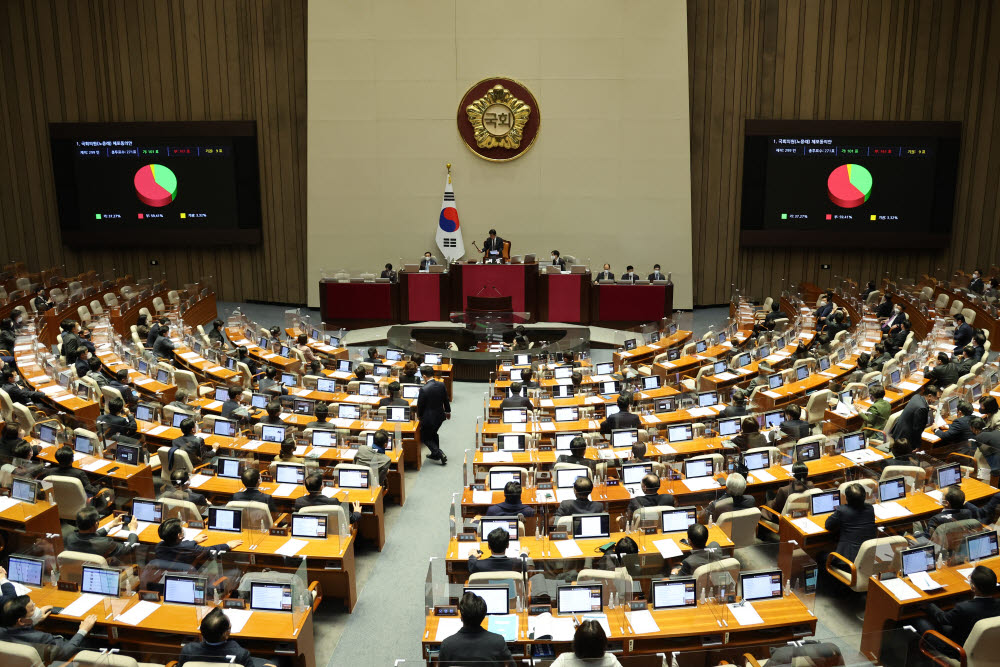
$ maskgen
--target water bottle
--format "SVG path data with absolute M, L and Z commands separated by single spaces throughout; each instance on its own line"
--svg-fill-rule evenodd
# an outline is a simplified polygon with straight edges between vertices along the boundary
M 267 533 L 267 529 L 265 525 L 265 522 L 263 518 L 261 518 L 260 523 L 260 531 L 263 535 L 263 533 Z
M 56 587 L 59 579 L 59 574 L 57 569 L 54 566 L 50 571 L 50 582 L 53 587 Z
M 213 591 L 213 602 L 217 607 L 220 603 L 221 599 L 220 598 L 220 594 L 218 588 L 214 588 Z
M 706 593 L 706 588 L 703 586 L 701 589 L 700 598 L 700 602 L 702 605 L 706 604 L 707 600 Z
M 788 597 L 791 593 L 791 580 L 786 578 L 784 595 Z

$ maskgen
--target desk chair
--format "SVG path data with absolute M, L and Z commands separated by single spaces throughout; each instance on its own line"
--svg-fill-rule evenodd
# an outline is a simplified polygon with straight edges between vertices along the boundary
M 855 480 L 851 480 L 843 482 L 839 485 L 841 504 L 846 504 L 846 500 L 845 491 L 848 486 L 856 483 L 861 485 L 865 490 L 867 495 L 866 497 L 869 502 L 876 497 L 878 485 L 878 481 L 871 478 L 862 478 Z
M 512 600 L 519 596 L 523 598 L 525 594 L 524 587 L 524 580 L 521 572 L 513 571 L 491 571 L 489 572 L 477 572 L 469 575 L 468 585 L 504 585 L 508 587 L 509 597 Z
M 984 526 L 976 519 L 964 519 L 940 524 L 934 531 L 929 540 L 937 547 L 935 551 L 939 553 L 944 552 L 944 557 L 948 558 L 959 553 L 964 545 L 963 541 L 966 536 L 984 531 Z
M 245 390 L 252 390 L 253 384 L 253 377 L 249 367 L 245 362 L 237 361 L 236 366 L 237 371 L 240 373 L 240 378 L 242 382 L 242 388 Z
M 208 395 L 214 393 L 214 386 L 209 384 L 201 385 L 192 371 L 180 369 L 173 370 L 173 383 L 179 388 L 185 389 L 192 398 Z
M 723 512 L 719 516 L 717 523 L 722 530 L 728 535 L 734 544 L 735 548 L 740 548 L 754 545 L 756 541 L 756 529 L 761 517 L 761 510 L 755 507 L 740 510 Z
M 660 524 L 660 516 L 665 512 L 673 511 L 677 507 L 669 506 L 652 506 L 648 507 L 641 507 L 633 511 L 632 520 L 633 525 L 637 522 L 654 522 L 658 527 Z
M 169 290 L 167 296 L 170 304 L 175 307 L 180 305 L 181 299 L 178 290 Z
M 261 521 L 263 521 L 265 529 L 270 529 L 273 525 L 273 520 L 268 505 L 262 502 L 250 501 L 234 501 L 229 501 L 225 506 L 228 509 L 238 509 L 243 510 L 243 514 L 247 521 L 243 525 L 252 527 L 259 526 Z
M 157 296 L 152 299 L 152 304 L 158 315 L 166 312 L 166 307 L 161 297 Z
M 140 663 L 135 658 L 119 653 L 104 652 L 89 650 L 79 651 L 72 659 L 70 663 L 80 667 L 161 667 L 161 665 L 154 663 Z
M 6 391 L 0 389 L 0 417 L 6 422 L 13 420 L 13 403 Z
M 77 307 L 77 311 L 80 321 L 82 325 L 86 325 L 90 323 L 92 319 L 91 313 L 90 312 L 86 305 L 81 305 Z
M 297 513 L 316 515 L 324 515 L 328 517 L 328 522 L 334 525 L 328 527 L 328 535 L 334 534 L 341 535 L 348 535 L 351 531 L 348 517 L 344 508 L 342 505 L 317 505 L 315 506 L 301 508 Z M 332 530 L 336 527 L 336 531 Z
M 617 567 L 613 570 L 607 570 L 587 568 L 580 570 L 577 576 L 577 584 L 594 583 L 602 583 L 602 603 L 607 607 L 612 590 L 631 600 L 633 589 L 633 580 L 625 567 Z
M 935 664 L 944 667 L 1000 667 L 1000 656 L 996 650 L 1000 642 L 1000 617 L 980 619 L 973 627 L 965 643 L 961 646 L 935 630 L 929 630 L 922 635 L 919 642 L 920 652 Z M 928 642 L 928 637 L 933 637 L 939 643 L 949 646 L 959 658 L 955 659 L 943 655 Z
M 175 499 L 167 497 L 161 497 L 159 500 L 163 505 L 166 514 L 171 518 L 175 517 L 185 521 L 201 521 L 202 517 L 200 512 L 196 505 L 190 501 Z
M 806 407 L 806 415 L 805 420 L 813 426 L 823 420 L 830 399 L 833 395 L 831 391 L 827 389 L 823 389 L 814 393 L 809 396 Z
M 161 465 L 161 478 L 168 481 L 171 477 L 173 472 L 177 470 L 185 470 L 193 474 L 195 467 L 192 462 L 186 451 L 179 448 L 174 453 L 172 465 L 171 466 L 169 453 L 171 448 L 170 446 L 162 446 L 158 448 L 157 455 L 159 461 Z
M 734 582 L 739 580 L 740 564 L 736 558 L 729 557 L 707 563 L 696 568 L 692 575 L 696 581 L 696 591 L 700 591 L 707 587 L 711 574 L 718 572 L 728 572 Z
M 889 465 L 884 468 L 879 479 L 879 482 L 889 478 L 902 476 L 905 478 L 909 493 L 916 492 L 922 490 L 926 477 L 926 470 L 919 466 Z
M 867 592 L 870 576 L 884 572 L 896 572 L 899 568 L 900 552 L 908 546 L 906 538 L 900 535 L 888 537 L 878 538 L 867 540 L 862 544 L 854 561 L 850 561 L 840 554 L 834 551 L 828 554 L 826 565 L 827 572 L 836 579 L 857 593 Z M 879 552 L 889 548 L 894 556 L 888 560 L 881 560 L 877 558 Z M 834 566 L 835 560 L 847 566 L 847 570 Z
M 955 315 L 963 312 L 964 302 L 956 298 L 951 304 L 948 315 L 950 317 L 954 317 Z M 967 323 L 972 324 L 967 321 Z
M 112 292 L 107 292 L 109 293 L 104 294 L 103 299 L 108 308 L 115 308 L 119 307 L 119 302 L 116 295 Z
M 59 580 L 79 583 L 82 579 L 82 567 L 86 565 L 104 568 L 110 568 L 109 564 L 105 557 L 93 554 L 68 550 L 64 550 L 56 555 L 56 564 L 59 571 Z M 122 583 L 131 583 L 134 589 L 138 583 L 138 579 L 135 575 L 132 567 L 121 569 L 121 576 Z
M 34 646 L 20 643 L 0 641 L 0 651 L 4 656 L 4 663 L 10 667 L 45 667 L 45 663 L 42 660 L 37 650 Z
M 745 457 L 748 455 L 761 452 L 768 452 L 771 465 L 782 462 L 783 458 L 783 454 L 779 448 L 775 446 L 765 446 L 761 447 L 749 448 L 743 455 Z
M 680 382 L 684 389 L 688 391 L 698 391 L 703 385 L 703 378 L 707 375 L 713 375 L 714 373 L 711 365 L 707 365 L 700 367 L 693 379 L 682 379 Z
M 33 409 L 22 404 L 16 403 L 12 403 L 11 407 L 14 420 L 17 422 L 24 433 L 32 433 L 35 423 L 34 413 L 43 417 L 47 415 L 36 408 Z
M 58 475 L 50 475 L 44 479 L 51 483 L 54 497 L 61 520 L 75 522 L 77 513 L 87 505 L 87 496 L 81 481 L 74 477 Z

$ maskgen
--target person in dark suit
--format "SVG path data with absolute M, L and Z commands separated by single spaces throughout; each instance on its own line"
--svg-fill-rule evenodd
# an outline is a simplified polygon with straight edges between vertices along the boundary
M 595 281 L 610 280 L 614 280 L 615 276 L 611 269 L 611 265 L 606 263 L 603 266 L 603 270 L 595 276 Z
M 827 344 L 832 343 L 836 335 L 841 332 L 849 330 L 849 325 L 845 320 L 845 311 L 839 310 L 830 317 L 828 317 L 822 333 L 823 341 Z
M 8 317 L 0 319 L 0 350 L 10 354 L 0 355 L 0 361 L 6 363 L 10 363 L 14 361 L 13 350 L 16 345 L 16 334 L 14 330 L 13 320 Z
M 401 388 L 399 382 L 394 380 L 387 386 L 388 396 L 381 398 L 377 407 L 398 406 L 409 406 L 409 402 L 399 396 Z
M 190 502 L 196 506 L 201 513 L 211 504 L 204 495 L 190 490 L 189 486 L 190 482 L 189 472 L 184 469 L 177 469 L 172 472 L 170 478 L 169 483 L 165 484 L 160 494 L 159 498 L 166 498 L 180 500 Z
M 969 577 L 970 588 L 973 594 L 973 599 L 959 602 L 949 611 L 942 610 L 934 603 L 927 603 L 928 618 L 915 618 L 915 626 L 921 634 L 929 630 L 937 630 L 960 646 L 964 645 L 976 623 L 981 620 L 1000 616 L 1000 601 L 997 597 L 997 578 L 995 573 L 986 566 L 980 565 L 975 567 Z M 932 642 L 941 650 L 951 656 L 956 657 L 949 646 L 937 641 L 935 637 L 929 637 L 928 641 Z
M 378 364 L 382 362 L 382 360 L 379 354 L 377 347 L 372 346 L 368 348 L 366 352 L 366 356 L 364 360 L 365 363 Z
M 960 376 L 968 374 L 971 370 L 972 366 L 977 362 L 975 347 L 971 344 L 964 347 L 961 355 L 956 354 L 953 358 L 952 361 L 957 364 L 959 370 Z
M 877 318 L 882 319 L 889 318 L 893 312 L 893 306 L 891 294 L 884 293 L 875 313 Z
M 903 318 L 898 327 L 893 327 L 892 332 L 884 337 L 883 342 L 887 351 L 894 354 L 900 351 L 904 345 L 906 340 L 912 329 L 912 324 L 908 319 Z
M 977 268 L 973 273 L 970 282 L 969 289 L 970 291 L 980 295 L 985 291 L 985 284 L 981 277 L 981 273 Z
M 153 352 L 159 359 L 172 359 L 175 344 L 169 339 L 170 331 L 168 326 L 161 326 L 159 333 L 153 345 Z
M 97 421 L 103 428 L 105 438 L 113 438 L 120 435 L 134 439 L 138 432 L 136 421 L 130 410 L 126 407 L 122 399 L 115 397 L 107 401 L 108 412 L 100 416 Z
M 560 267 L 560 271 L 566 271 L 566 262 L 562 259 L 558 250 L 552 250 L 550 257 L 551 265 Z
M 155 558 L 172 563 L 190 565 L 211 551 L 228 551 L 241 545 L 243 540 L 235 540 L 206 547 L 199 544 L 207 539 L 208 535 L 202 534 L 191 540 L 183 540 L 183 523 L 177 518 L 170 518 L 163 521 L 156 530 L 161 541 L 155 546 Z
M 331 430 L 335 429 L 335 425 L 328 421 L 329 413 L 329 404 L 322 402 L 317 402 L 314 409 L 314 413 L 315 419 L 304 426 L 304 429 L 316 429 Z
M 250 373 L 251 377 L 255 379 L 259 373 L 259 366 L 251 357 L 246 346 L 240 346 L 237 350 L 237 362 L 246 364 Z
M 876 286 L 874 281 L 868 281 L 864 290 L 862 291 L 860 299 L 862 302 L 866 301 L 869 295 L 874 291 L 876 291 Z
M 495 229 L 490 229 L 489 234 L 483 245 L 483 256 L 484 260 L 498 263 L 502 261 L 503 253 L 503 239 L 498 236 Z
M 629 412 L 629 408 L 632 400 L 632 394 L 624 391 L 618 395 L 616 403 L 620 411 L 604 419 L 600 425 L 600 433 L 604 435 L 610 435 L 614 430 L 621 429 L 641 428 L 641 420 L 639 416 Z
M 747 396 L 743 389 L 738 387 L 733 390 L 731 397 L 732 404 L 723 409 L 718 416 L 719 419 L 744 416 L 749 414 L 746 406 Z
M 827 319 L 833 311 L 834 308 L 833 293 L 829 292 L 821 297 L 819 304 L 814 314 L 816 318 L 816 330 L 819 331 L 825 326 Z
M 732 442 L 742 453 L 750 449 L 767 446 L 767 440 L 765 436 L 759 432 L 760 426 L 756 419 L 752 417 L 745 417 L 741 422 L 741 428 L 740 433 L 733 437 Z
M 457 633 L 443 640 L 436 660 L 441 667 L 463 667 L 471 665 L 478 667 L 513 667 L 515 663 L 503 636 L 489 631 L 482 627 L 482 623 L 486 616 L 487 606 L 484 599 L 470 592 L 465 592 L 457 603 L 463 626 Z
M 120 559 L 129 555 L 138 545 L 138 537 L 136 533 L 137 521 L 133 516 L 128 527 L 129 533 L 125 542 L 108 537 L 108 529 L 116 528 L 122 524 L 122 517 L 118 516 L 109 523 L 106 528 L 97 529 L 101 514 L 94 507 L 85 507 L 77 513 L 77 522 L 76 529 L 71 531 L 66 537 L 64 546 L 67 550 L 81 552 L 101 556 L 107 559 Z
M 741 473 L 733 472 L 726 477 L 726 495 L 721 498 L 710 503 L 704 509 L 700 518 L 707 522 L 709 516 L 714 521 L 718 520 L 720 515 L 727 512 L 737 511 L 756 507 L 756 501 L 753 496 L 745 493 L 747 485 L 745 477 Z
M 950 357 L 944 352 L 937 353 L 937 365 L 933 368 L 925 367 L 924 374 L 941 387 L 947 387 L 956 383 L 961 374 L 957 364 L 953 363 Z
M 222 403 L 221 410 L 221 417 L 228 419 L 232 418 L 233 411 L 238 409 L 240 406 L 238 399 L 241 393 L 241 389 L 233 386 L 230 386 L 227 393 L 228 399 Z
M 600 513 L 604 511 L 604 506 L 602 503 L 591 501 L 589 497 L 593 490 L 593 483 L 589 477 L 578 477 L 574 483 L 574 491 L 576 498 L 571 500 L 562 501 L 559 507 L 554 514 L 555 518 L 580 514 Z
M 509 547 L 510 537 L 506 529 L 497 527 L 487 535 L 487 541 L 491 554 L 488 558 L 483 558 L 483 552 L 479 549 L 469 555 L 468 568 L 469 574 L 480 572 L 494 572 L 501 571 L 505 572 L 522 570 L 522 559 L 507 557 L 506 552 Z
M 779 302 L 776 301 L 771 303 L 771 311 L 765 315 L 764 328 L 770 331 L 775 329 L 776 321 L 780 319 L 787 318 L 785 314 L 781 312 Z
M 296 511 L 308 507 L 332 505 L 341 506 L 341 502 L 338 498 L 328 497 L 322 493 L 323 474 L 318 470 L 310 470 L 305 477 L 304 483 L 306 495 L 297 498 L 294 505 Z M 350 523 L 355 524 L 361 517 L 361 504 L 353 501 L 350 508 L 344 508 Z
M 585 455 L 587 446 L 586 441 L 582 436 L 576 436 L 571 441 L 569 446 L 570 454 L 562 454 L 557 457 L 556 463 L 566 463 L 588 467 L 592 473 L 596 470 L 596 461 L 586 458 Z
M 393 265 L 390 263 L 386 263 L 383 270 L 379 276 L 384 279 L 388 278 L 391 283 L 395 283 L 397 280 L 397 272 L 393 270 Z
M 1000 431 L 996 430 L 985 430 L 986 422 L 977 416 L 970 421 L 970 427 L 975 437 L 974 445 L 984 457 L 989 465 L 991 470 L 991 474 L 996 474 L 1000 473 Z
M 946 429 L 936 429 L 934 432 L 941 440 L 935 445 L 939 447 L 954 445 L 965 446 L 974 437 L 970 427 L 970 420 L 972 419 L 973 409 L 972 405 L 964 400 L 959 400 L 957 407 L 958 417 L 951 422 Z
M 620 280 L 624 281 L 635 282 L 639 280 L 639 276 L 634 272 L 634 268 L 631 264 L 626 267 L 626 272 L 622 274 Z
M 500 406 L 501 409 L 510 408 L 525 408 L 530 410 L 534 407 L 530 399 L 522 395 L 523 389 L 521 382 L 512 382 L 510 386 L 510 395 L 503 399 Z
M 866 492 L 863 486 L 857 483 L 849 484 L 844 492 L 846 503 L 838 506 L 832 514 L 826 519 L 825 528 L 830 531 L 839 533 L 836 552 L 850 561 L 854 560 L 863 542 L 877 537 L 874 510 L 872 506 L 866 502 Z
M 21 384 L 16 381 L 16 373 L 12 368 L 8 367 L 0 371 L 0 386 L 9 396 L 12 402 L 27 405 L 34 403 L 41 403 L 45 395 L 41 392 L 23 388 Z
M 672 494 L 661 494 L 659 491 L 661 483 L 659 476 L 653 473 L 644 476 L 641 482 L 641 487 L 643 495 L 634 497 L 630 501 L 626 517 L 630 522 L 635 511 L 644 507 L 676 506 L 676 502 Z
M 36 312 L 40 314 L 54 307 L 54 303 L 50 300 L 46 298 L 46 291 L 43 289 L 39 289 L 36 294 L 33 300 L 33 304 Z
M 88 498 L 92 497 L 98 492 L 99 488 L 92 484 L 86 472 L 82 470 L 73 467 L 74 455 L 74 449 L 64 444 L 55 451 L 56 466 L 44 469 L 38 479 L 44 479 L 52 475 L 69 477 L 77 479 L 81 482 Z
M 21 448 L 22 444 L 27 445 L 31 449 L 31 444 L 21 438 L 19 428 L 17 422 L 12 421 L 5 424 L 0 432 L 0 462 L 10 462 L 16 455 L 16 451 Z
M 666 275 L 661 272 L 661 268 L 659 264 L 654 264 L 653 271 L 646 277 L 650 281 L 654 281 L 667 280 Z
M 891 465 L 902 466 L 920 466 L 919 460 L 913 456 L 913 452 L 914 448 L 906 437 L 901 437 L 894 440 L 890 448 L 891 457 L 883 460 L 883 468 Z
M 129 377 L 127 369 L 120 369 L 115 373 L 114 377 L 107 382 L 107 386 L 112 388 L 118 390 L 126 404 L 133 406 L 137 404 L 139 399 L 139 395 L 133 387 L 129 385 Z
M 149 328 L 149 333 L 146 340 L 146 347 L 152 347 L 160 334 L 161 329 L 169 323 L 169 319 L 165 317 L 159 317 Z
M 95 356 L 91 356 L 88 361 L 89 369 L 86 376 L 94 380 L 100 389 L 100 387 L 108 386 L 108 379 L 102 372 L 100 359 Z
M 171 448 L 175 447 L 186 452 L 193 465 L 197 467 L 209 460 L 216 452 L 219 445 L 211 446 L 207 445 L 204 440 L 194 434 L 196 422 L 193 418 L 188 417 L 182 420 L 180 424 L 180 428 L 182 435 L 171 442 Z
M 486 510 L 485 516 L 514 516 L 521 515 L 525 517 L 530 517 L 535 515 L 535 509 L 532 507 L 521 502 L 522 492 L 523 490 L 521 484 L 515 481 L 508 481 L 504 487 L 504 500 L 500 503 L 492 505 Z
M 226 337 L 224 331 L 224 320 L 217 319 L 213 322 L 212 329 L 207 334 L 207 336 L 212 343 L 222 346 L 226 345 Z
M 974 333 L 972 345 L 974 353 L 974 358 L 975 362 L 984 361 L 986 337 L 984 331 L 978 330 Z
M 540 387 L 534 379 L 534 368 L 528 367 L 520 370 L 521 384 L 525 389 L 532 389 Z M 518 335 L 526 337 L 526 329 L 523 327 L 518 327 L 517 331 Z
M 76 360 L 73 365 L 78 378 L 86 377 L 90 370 L 90 363 L 89 365 L 90 354 L 88 348 L 81 348 L 77 354 Z
M 892 335 L 902 324 L 902 322 L 908 319 L 900 305 L 894 305 L 892 308 L 887 318 L 881 325 L 881 330 L 884 335 Z
M 420 382 L 418 375 L 418 366 L 413 360 L 409 360 L 404 363 L 403 369 L 400 374 L 399 379 L 400 384 L 416 384 Z
M 783 411 L 785 418 L 779 426 L 782 433 L 791 438 L 797 440 L 806 437 L 810 434 L 812 429 L 810 425 L 807 421 L 801 419 L 801 408 L 797 405 L 790 405 L 785 407 Z
M 231 623 L 220 607 L 216 607 L 206 614 L 200 625 L 201 642 L 189 642 L 183 645 L 178 660 L 178 667 L 188 662 L 212 662 L 237 664 L 246 667 L 275 667 L 275 663 L 251 656 L 250 652 L 230 637 Z
M 451 411 L 446 388 L 443 383 L 435 379 L 435 372 L 433 367 L 425 364 L 420 369 L 421 375 L 426 379 L 426 383 L 419 391 L 417 402 L 416 411 L 419 422 L 421 440 L 430 450 L 428 458 L 439 461 L 444 466 L 447 462 L 447 456 L 440 448 L 438 431 L 445 420 L 450 419 Z
M 954 314 L 954 319 L 956 326 L 953 339 L 955 344 L 955 353 L 957 354 L 967 345 L 971 342 L 974 334 L 972 326 L 966 323 L 965 316 L 961 313 Z
M 971 502 L 967 502 L 965 494 L 958 485 L 951 485 L 944 491 L 943 499 L 945 504 L 943 508 L 927 520 L 927 536 L 933 535 L 936 528 L 943 524 L 955 521 L 973 519 L 980 520 L 980 509 Z
M 807 480 L 809 472 L 808 467 L 805 463 L 797 462 L 792 465 L 791 473 L 793 478 L 790 483 L 778 489 L 774 497 L 767 505 L 772 509 L 781 513 L 786 503 L 789 496 L 795 493 L 802 493 L 814 487 L 813 483 Z
M 438 264 L 436 260 L 432 255 L 430 251 L 427 251 L 421 260 L 419 268 L 420 271 L 428 271 L 430 266 Z
M 682 577 L 691 576 L 700 566 L 720 560 L 724 557 L 717 542 L 708 543 L 709 532 L 705 524 L 695 523 L 689 526 L 687 530 L 687 539 L 691 549 L 689 555 L 673 570 L 672 575 Z
M 271 495 L 264 493 L 259 490 L 260 480 L 260 473 L 256 468 L 248 467 L 241 475 L 241 480 L 245 489 L 233 495 L 233 501 L 246 501 L 265 503 L 273 514 L 276 510 L 275 501 Z
M 33 625 L 36 606 L 28 595 L 9 597 L 0 608 L 0 640 L 33 646 L 38 649 L 46 664 L 53 661 L 68 660 L 81 650 L 84 640 L 97 621 L 97 614 L 90 614 L 84 618 L 75 634 L 69 640 L 35 629 Z M 52 606 L 41 607 L 41 619 L 46 618 L 51 611 Z

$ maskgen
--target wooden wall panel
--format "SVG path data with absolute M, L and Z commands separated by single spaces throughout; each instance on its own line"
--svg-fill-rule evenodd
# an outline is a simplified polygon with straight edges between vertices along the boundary
M 92 269 L 108 275 L 130 273 L 138 277 L 165 277 L 174 285 L 211 275 L 219 300 L 256 300 L 296 304 L 305 302 L 306 36 L 306 0 L 4 0 L 0 10 L 0 259 L 24 259 L 33 270 L 61 264 L 69 274 Z M 210 249 L 148 249 L 112 251 L 77 250 L 60 244 L 47 124 L 51 122 L 180 121 L 257 120 L 264 244 Z
M 695 305 L 727 303 L 733 285 L 758 298 L 805 280 L 824 286 L 842 275 L 860 281 L 885 277 L 913 277 L 925 272 L 946 276 L 957 268 L 988 267 L 1000 258 L 1000 116 L 996 91 L 1000 82 L 1000 6 L 988 0 L 941 2 L 931 0 L 688 0 L 693 240 Z M 827 251 L 820 249 L 740 249 L 739 243 L 744 123 L 745 119 L 908 120 L 962 121 L 963 128 L 952 241 L 949 248 L 920 251 Z

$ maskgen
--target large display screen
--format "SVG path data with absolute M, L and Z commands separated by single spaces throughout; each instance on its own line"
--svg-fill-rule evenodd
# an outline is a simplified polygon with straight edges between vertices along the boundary
M 80 246 L 179 245 L 185 246 L 259 243 L 261 222 L 256 129 L 254 122 L 208 122 L 160 123 L 80 124 L 50 124 L 55 183 L 63 242 Z
M 746 121 L 741 230 L 742 246 L 784 246 L 884 248 L 941 247 L 950 243 L 961 124 L 946 122 Z

